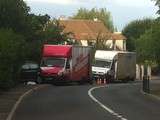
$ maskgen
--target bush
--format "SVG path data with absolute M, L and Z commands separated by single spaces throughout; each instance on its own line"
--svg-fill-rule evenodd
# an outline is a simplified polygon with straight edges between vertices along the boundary
M 25 43 L 22 36 L 15 33 L 11 30 L 7 29 L 0 29 L 0 89 L 8 88 L 14 86 L 16 82 L 17 74 L 19 67 L 23 61 L 25 59 L 23 59 L 25 54 L 24 49 L 25 51 L 24 43 Z

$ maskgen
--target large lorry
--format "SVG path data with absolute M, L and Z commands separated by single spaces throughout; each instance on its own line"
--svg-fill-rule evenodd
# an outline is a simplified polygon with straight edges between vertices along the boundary
M 97 50 L 95 54 L 95 61 L 93 66 L 92 67 L 92 71 L 93 77 L 97 79 L 98 78 L 104 78 L 109 81 L 114 81 L 119 80 L 126 81 L 124 82 L 131 80 L 135 80 L 136 74 L 136 56 L 135 52 L 116 51 L 109 51 Z
M 89 82 L 91 83 L 92 82 L 91 75 L 92 74 L 91 67 L 91 47 L 78 46 L 66 45 L 49 45 L 47 44 L 43 46 L 42 57 L 40 68 L 41 68 L 40 72 L 39 81 L 45 82 L 60 83 L 72 82 L 75 81 L 80 83 Z

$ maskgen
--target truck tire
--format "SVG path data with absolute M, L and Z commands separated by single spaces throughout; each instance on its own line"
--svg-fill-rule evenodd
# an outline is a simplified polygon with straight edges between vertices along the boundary
M 130 81 L 135 81 L 135 78 L 131 78 Z
M 91 86 L 93 84 L 93 80 L 88 80 L 88 82 Z
M 79 86 L 80 85 L 83 85 L 84 83 L 84 81 L 78 81 Z
M 84 77 L 82 77 L 80 81 L 78 81 L 79 86 L 80 85 L 83 85 L 89 82 L 89 80 Z

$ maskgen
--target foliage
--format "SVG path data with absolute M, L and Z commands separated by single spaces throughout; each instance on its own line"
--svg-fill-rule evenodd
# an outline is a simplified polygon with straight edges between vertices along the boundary
M 155 24 L 152 24 L 152 29 L 150 29 L 143 34 L 137 41 L 136 44 L 137 48 L 136 51 L 137 49 L 138 58 L 140 59 L 137 59 L 141 62 L 146 62 L 144 61 L 148 60 L 152 62 L 155 62 L 159 64 L 160 64 L 160 53 L 159 55 L 160 47 L 159 48 L 160 40 L 160 20 L 159 22 L 158 20 L 153 23 Z
M 64 44 L 66 42 L 70 42 L 69 39 L 69 38 L 72 33 L 68 32 L 70 33 L 65 33 L 63 32 L 64 28 L 64 26 L 61 26 L 58 20 L 55 19 L 53 20 L 49 22 L 48 22 L 44 28 L 44 32 L 45 38 L 44 36 L 45 40 L 44 43 L 51 44 Z
M 43 29 L 47 22 L 48 23 L 50 19 L 50 18 L 47 14 L 45 15 L 41 15 L 29 14 L 28 18 L 27 19 L 27 27 L 26 29 L 28 30 L 25 34 L 26 39 L 29 41 L 39 40 L 43 40 Z
M 127 38 L 126 45 L 127 43 L 126 47 L 127 45 L 127 50 L 131 51 L 135 51 L 136 48 L 135 43 L 138 38 L 142 35 L 149 29 L 150 29 L 154 20 L 152 19 L 146 18 L 148 19 L 139 20 L 135 20 L 131 22 L 127 25 L 125 27 L 122 31 L 122 32 Z
M 17 72 L 19 68 L 20 64 L 27 60 L 39 61 L 40 59 L 40 53 L 42 44 L 42 40 L 44 40 L 44 33 L 43 29 L 46 23 L 49 21 L 50 17 L 47 15 L 38 15 L 32 14 L 30 13 L 30 9 L 27 5 L 23 0 L 0 0 L 0 88 L 5 87 L 9 87 L 13 85 L 17 76 Z
M 0 0 L 0 28 L 10 28 L 17 32 L 23 33 L 25 32 L 26 24 L 27 21 L 26 18 L 27 17 L 29 13 L 28 13 L 30 9 L 29 8 L 23 0 Z
M 99 9 L 93 8 L 90 10 L 84 8 L 80 8 L 76 14 L 76 15 L 73 16 L 74 19 L 82 19 L 93 20 L 97 18 L 97 19 L 102 21 L 107 28 L 111 31 L 114 31 L 113 21 L 112 20 L 110 12 L 109 12 L 104 8 Z
M 157 12 L 160 16 L 160 0 L 151 0 L 156 2 L 155 5 L 158 6 L 159 10 Z
M 4 88 L 12 86 L 17 81 L 13 81 L 16 79 L 16 75 L 18 71 L 19 67 L 23 60 L 25 54 L 25 50 L 23 44 L 24 46 L 24 38 L 20 35 L 18 35 L 11 30 L 4 29 L 0 29 L 0 88 Z
M 109 33 L 104 36 L 103 37 L 101 33 L 99 33 L 96 40 L 94 48 L 95 48 L 96 51 L 97 49 L 100 50 L 109 50 L 109 47 L 107 46 L 106 45 L 107 40 L 110 38 L 111 38 L 111 34 L 109 34 Z

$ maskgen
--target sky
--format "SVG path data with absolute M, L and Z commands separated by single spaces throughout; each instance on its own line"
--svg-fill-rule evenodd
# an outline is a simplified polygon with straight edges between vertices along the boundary
M 31 12 L 37 14 L 47 14 L 51 16 L 51 17 L 55 17 L 57 18 L 61 16 L 67 16 L 65 17 L 71 16 L 75 14 L 79 8 L 84 8 L 91 9 L 95 7 L 98 8 L 106 8 L 111 14 L 113 21 L 115 27 L 120 31 L 130 22 L 137 19 L 141 19 L 150 17 L 154 18 L 157 17 L 156 12 L 158 8 L 155 6 L 153 1 L 149 0 L 24 0 L 31 9 Z

